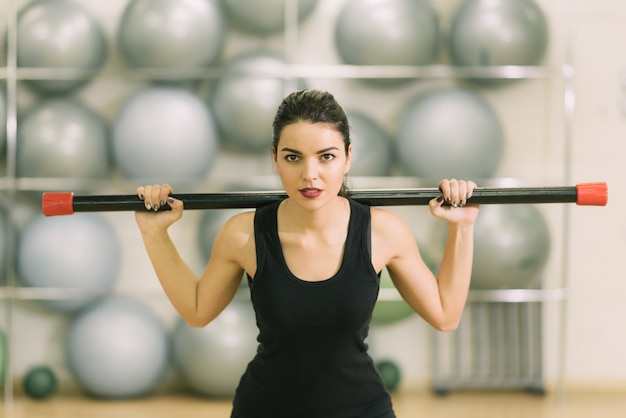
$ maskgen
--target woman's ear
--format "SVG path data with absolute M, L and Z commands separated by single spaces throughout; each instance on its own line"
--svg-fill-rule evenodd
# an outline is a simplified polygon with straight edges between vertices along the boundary
M 348 147 L 346 158 L 345 168 L 344 170 L 344 174 L 348 173 L 350 169 L 351 163 L 352 148 L 352 144 L 351 143 Z

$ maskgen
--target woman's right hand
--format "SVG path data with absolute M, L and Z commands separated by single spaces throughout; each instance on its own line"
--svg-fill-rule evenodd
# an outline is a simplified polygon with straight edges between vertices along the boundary
M 145 202 L 146 211 L 136 211 L 135 214 L 137 224 L 142 232 L 147 232 L 153 229 L 167 229 L 182 217 L 184 207 L 183 202 L 172 197 L 173 189 L 167 184 L 161 185 L 151 185 L 139 186 L 136 191 L 139 198 Z M 169 205 L 172 210 L 159 211 L 157 210 L 164 205 Z

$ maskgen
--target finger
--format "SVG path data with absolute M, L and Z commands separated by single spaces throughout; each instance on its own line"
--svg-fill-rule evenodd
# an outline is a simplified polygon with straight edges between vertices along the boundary
M 147 210 L 151 210 L 152 208 L 152 186 L 150 185 L 145 185 L 147 186 L 143 186 L 144 191 L 143 196 L 144 194 L 144 204 Z
M 151 209 L 157 212 L 160 206 L 161 196 L 163 186 L 156 184 L 152 186 L 151 193 Z
M 445 179 L 444 179 L 440 181 L 439 186 L 439 190 L 441 191 L 443 199 L 446 203 L 450 203 L 451 200 L 450 195 L 451 194 L 450 189 L 450 184 L 449 180 Z
M 449 202 L 453 208 L 459 207 L 458 206 L 460 201 L 459 188 L 459 181 L 455 179 L 451 179 L 450 181 L 449 179 L 450 191 L 450 198 Z
M 139 198 L 139 199 L 144 200 L 145 193 L 144 186 L 138 186 L 136 190 L 136 193 Z
M 478 186 L 472 181 L 468 181 L 467 184 L 467 198 L 469 199 L 473 194 L 474 189 Z
M 459 204 L 459 208 L 465 206 L 467 198 L 467 182 L 461 179 L 458 183 Z
M 160 208 L 166 204 L 166 203 L 170 194 L 174 191 L 173 190 L 169 184 L 163 184 L 161 187 L 158 203 Z

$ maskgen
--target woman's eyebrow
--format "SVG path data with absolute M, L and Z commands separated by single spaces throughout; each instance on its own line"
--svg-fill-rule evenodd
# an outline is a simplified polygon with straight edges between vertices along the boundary
M 302 152 L 297 150 L 286 147 L 285 147 L 281 149 L 281 152 L 287 152 L 295 154 L 302 155 Z M 316 154 L 322 154 L 332 150 L 338 150 L 340 149 L 334 146 L 332 146 L 318 151 L 317 150 Z

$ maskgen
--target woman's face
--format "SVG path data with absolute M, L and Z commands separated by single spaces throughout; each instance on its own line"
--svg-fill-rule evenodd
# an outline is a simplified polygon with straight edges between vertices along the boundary
M 337 196 L 341 188 L 344 176 L 349 171 L 351 146 L 346 156 L 344 140 L 340 133 L 327 124 L 301 121 L 285 126 L 282 130 L 277 147 L 274 151 L 275 170 L 281 178 L 285 190 L 289 197 L 303 203 L 324 202 Z

